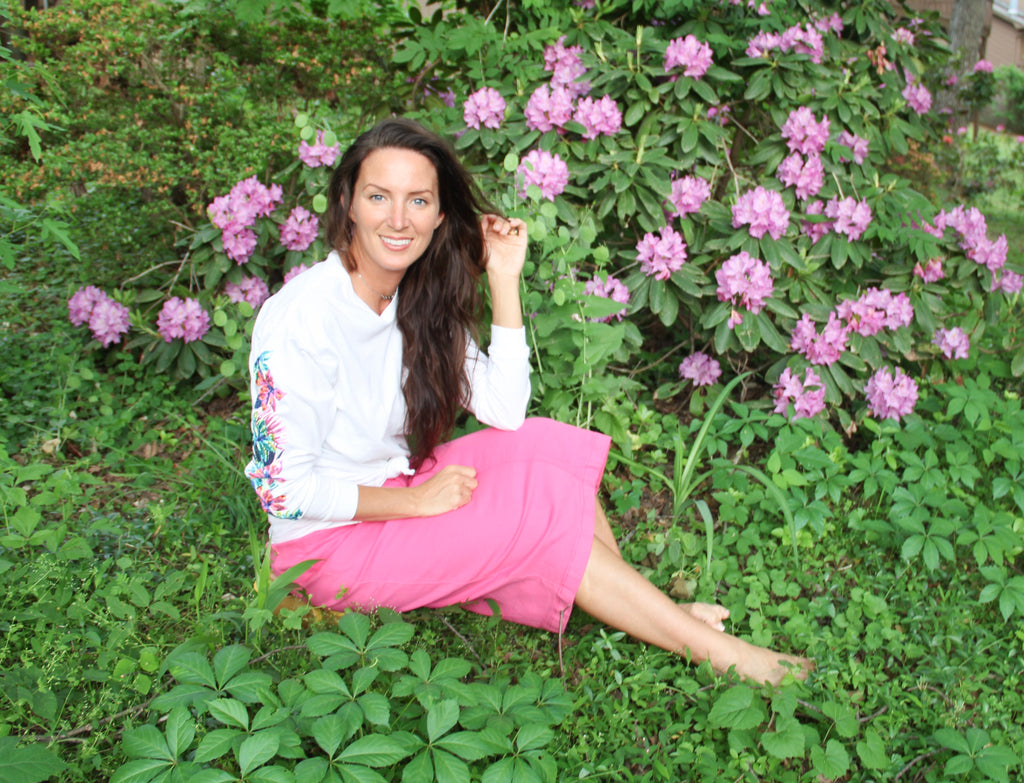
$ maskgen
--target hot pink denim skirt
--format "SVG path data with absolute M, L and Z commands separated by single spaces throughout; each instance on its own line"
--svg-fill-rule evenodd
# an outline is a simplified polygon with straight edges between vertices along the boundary
M 351 607 L 364 612 L 387 606 L 401 612 L 424 607 L 460 606 L 485 615 L 492 614 L 488 601 L 493 601 L 505 620 L 554 631 L 564 630 L 590 554 L 594 531 L 596 494 L 602 478 L 611 441 L 607 436 L 547 419 L 532 418 L 516 431 L 484 430 L 444 443 L 416 476 L 391 478 L 385 486 L 414 486 L 425 481 L 448 464 L 467 465 L 477 470 L 478 487 L 468 505 L 440 516 L 340 525 L 272 546 L 273 568 L 276 575 L 305 560 L 318 561 L 297 580 L 314 605 L 340 610 Z

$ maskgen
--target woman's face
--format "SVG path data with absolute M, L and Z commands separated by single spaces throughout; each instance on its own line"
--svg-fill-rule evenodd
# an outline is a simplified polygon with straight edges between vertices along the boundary
M 353 225 L 353 234 L 349 249 L 359 272 L 374 278 L 400 276 L 426 251 L 435 229 L 442 223 L 436 170 L 430 160 L 420 153 L 408 149 L 387 147 L 374 150 L 363 160 L 353 192 L 349 215 Z

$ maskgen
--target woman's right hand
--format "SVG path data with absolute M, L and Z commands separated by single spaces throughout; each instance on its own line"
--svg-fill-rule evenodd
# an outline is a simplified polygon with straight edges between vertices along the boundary
M 445 467 L 425 482 L 411 489 L 417 493 L 416 505 L 419 510 L 417 516 L 433 516 L 449 512 L 469 503 L 478 484 L 475 469 L 467 466 L 450 465 Z

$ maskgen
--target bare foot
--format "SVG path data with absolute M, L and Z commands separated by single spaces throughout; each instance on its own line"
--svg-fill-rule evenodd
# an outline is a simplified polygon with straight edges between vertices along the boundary
M 781 653 L 753 645 L 745 643 L 745 649 L 740 661 L 736 661 L 736 671 L 744 679 L 759 683 L 766 682 L 774 686 L 779 685 L 787 673 L 791 673 L 795 679 L 805 680 L 814 667 L 814 663 L 811 659 Z
M 680 604 L 680 607 L 694 617 L 715 630 L 725 632 L 724 620 L 729 617 L 729 611 L 720 605 L 697 602 L 693 603 Z

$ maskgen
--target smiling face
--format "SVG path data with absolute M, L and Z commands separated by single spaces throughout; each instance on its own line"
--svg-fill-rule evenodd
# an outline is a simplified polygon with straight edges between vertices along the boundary
M 405 272 L 426 250 L 436 229 L 442 222 L 436 170 L 430 160 L 421 153 L 401 148 L 384 147 L 372 151 L 362 162 L 352 195 L 349 216 L 353 226 L 349 252 L 358 272 L 380 291 L 393 290 Z

